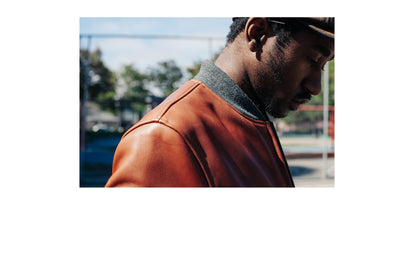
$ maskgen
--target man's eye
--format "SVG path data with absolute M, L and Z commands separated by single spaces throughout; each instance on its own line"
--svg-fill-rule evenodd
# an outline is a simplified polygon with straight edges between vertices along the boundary
M 314 68 L 315 66 L 318 67 L 323 71 L 324 71 L 324 66 L 320 66 L 319 62 L 316 60 L 310 57 L 308 58 L 310 63 Z
M 314 59 L 310 57 L 308 57 L 308 59 L 311 65 L 314 66 L 318 64 L 318 62 Z

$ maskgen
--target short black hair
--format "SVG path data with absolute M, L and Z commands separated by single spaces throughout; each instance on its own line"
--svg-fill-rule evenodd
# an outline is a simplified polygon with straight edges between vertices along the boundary
M 279 19 L 285 24 L 276 23 L 268 21 L 271 26 L 274 33 L 277 37 L 276 45 L 279 50 L 282 51 L 290 41 L 292 37 L 293 37 L 301 30 L 305 29 L 302 25 L 289 18 L 283 18 Z M 227 36 L 227 41 L 226 45 L 233 42 L 238 35 L 244 30 L 249 17 L 234 17 L 233 22 L 230 26 L 230 31 Z
M 234 19 L 233 17 L 233 22 L 230 26 L 230 31 L 227 36 L 227 44 L 232 43 L 235 39 L 244 29 L 246 25 L 248 18 L 249 17 L 235 17 Z

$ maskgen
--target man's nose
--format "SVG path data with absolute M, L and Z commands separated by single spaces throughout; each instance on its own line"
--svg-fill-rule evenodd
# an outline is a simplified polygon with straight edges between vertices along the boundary
M 321 76 L 322 72 L 320 71 L 314 71 L 309 77 L 305 79 L 304 83 L 304 87 L 313 95 L 319 95 L 321 91 Z

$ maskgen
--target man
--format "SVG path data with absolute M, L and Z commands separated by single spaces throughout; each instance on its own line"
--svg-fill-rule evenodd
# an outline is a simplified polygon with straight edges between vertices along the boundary
M 326 63 L 334 56 L 334 18 L 252 18 L 233 18 L 233 22 L 226 46 L 215 62 L 204 62 L 197 76 L 185 84 L 125 133 L 115 153 L 113 164 L 113 173 L 105 187 L 123 186 L 186 187 L 272 187 L 295 187 L 275 130 L 266 113 L 278 118 L 286 116 L 291 111 L 310 100 L 311 96 L 319 94 L 321 90 L 321 71 Z

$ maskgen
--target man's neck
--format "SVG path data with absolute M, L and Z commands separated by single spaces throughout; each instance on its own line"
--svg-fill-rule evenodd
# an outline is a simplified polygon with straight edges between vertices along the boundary
M 244 60 L 244 53 L 239 46 L 235 45 L 239 43 L 235 42 L 225 48 L 219 56 L 215 62 L 215 65 L 225 72 L 229 76 L 246 94 L 256 105 L 263 113 L 265 109 L 257 95 L 252 86 L 247 70 Z

